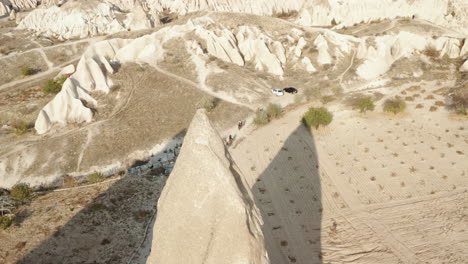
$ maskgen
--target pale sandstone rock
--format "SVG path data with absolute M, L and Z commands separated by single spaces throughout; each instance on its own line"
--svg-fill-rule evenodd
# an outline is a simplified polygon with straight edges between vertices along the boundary
M 108 92 L 112 85 L 112 81 L 106 77 L 106 72 L 112 73 L 113 69 L 105 57 L 114 57 L 117 50 L 130 41 L 127 40 L 117 39 L 113 39 L 96 43 L 87 49 L 77 65 L 75 73 L 70 76 L 65 82 L 60 92 L 41 110 L 35 123 L 35 129 L 38 134 L 46 133 L 50 129 L 54 123 L 58 123 L 65 124 L 70 122 L 74 122 L 78 123 L 91 121 L 93 116 L 92 110 L 83 104 L 83 101 L 90 105 L 96 105 L 97 103 L 95 99 L 88 94 L 92 91 L 99 91 Z
M 328 51 L 328 43 L 326 39 L 324 38 L 322 34 L 321 34 L 315 39 L 314 44 L 318 50 L 319 53 L 318 56 L 317 62 L 320 64 L 331 64 L 332 62 L 331 56 L 330 55 Z
M 468 72 L 468 60 L 466 60 L 462 65 L 459 70 L 461 72 Z
M 55 6 L 48 8 L 40 8 L 36 9 L 30 13 L 22 20 L 18 26 L 19 29 L 26 29 L 34 31 L 45 36 L 49 36 L 60 37 L 64 39 L 77 38 L 81 38 L 101 34 L 110 34 L 126 30 L 116 19 L 111 5 L 104 3 L 100 3 L 95 5 L 83 6 L 77 2 L 68 2 L 61 7 Z
M 10 2 L 7 0 L 0 0 L 0 17 L 7 16 L 10 14 L 11 10 L 10 6 L 11 6 Z
M 127 28 L 128 28 L 133 31 L 136 30 L 148 29 L 152 27 L 152 23 L 147 14 L 139 2 L 137 1 L 133 8 L 131 13 L 129 15 L 127 24 Z
M 75 66 L 72 64 L 71 64 L 67 66 L 62 69 L 56 77 L 59 77 L 65 75 L 70 75 L 74 73 L 75 71 Z
M 284 72 L 282 64 L 286 62 L 286 58 L 284 53 L 284 49 L 281 49 L 281 44 L 278 42 L 273 40 L 260 32 L 259 29 L 241 26 L 236 36 L 240 50 L 246 61 L 253 61 L 257 70 L 261 71 L 265 70 L 276 75 L 283 75 Z M 275 50 L 272 54 L 271 50 Z
M 222 140 L 210 123 L 204 110 L 200 109 L 196 113 L 185 137 L 183 146 L 176 164 L 163 190 L 158 202 L 158 212 L 154 227 L 152 248 L 147 264 L 156 264 L 203 263 L 207 264 L 232 263 L 247 263 L 252 264 L 269 263 L 268 258 L 264 245 L 264 239 L 261 229 L 262 221 L 260 213 L 254 203 L 252 195 L 243 177 L 226 150 Z

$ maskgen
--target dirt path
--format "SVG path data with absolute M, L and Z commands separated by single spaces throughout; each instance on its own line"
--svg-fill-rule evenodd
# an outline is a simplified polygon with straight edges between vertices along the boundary
M 41 44 L 34 40 L 31 41 L 41 47 L 36 49 L 41 55 L 45 63 L 47 64 L 49 70 L 50 69 L 54 67 L 54 65 L 48 58 L 44 51 L 44 47 Z
M 96 42 L 104 39 L 104 37 L 98 37 L 94 38 L 84 39 L 78 41 L 59 44 L 47 47 L 40 47 L 32 49 L 19 53 L 10 54 L 6 56 L 0 58 L 0 60 L 13 56 L 17 56 L 22 55 L 26 53 L 36 51 L 40 53 L 44 61 L 48 65 L 48 70 L 22 79 L 17 80 L 1 85 L 0 86 L 0 91 L 14 86 L 33 81 L 42 79 L 51 74 L 59 71 L 64 67 L 70 64 L 76 63 L 81 58 L 81 54 L 73 58 L 66 62 L 59 65 L 54 66 L 54 65 L 48 58 L 44 51 L 45 50 L 54 48 L 62 46 L 66 46 L 75 45 L 79 43 L 88 42 L 90 45 Z M 34 42 L 39 45 L 36 41 L 32 41 Z
M 208 89 L 199 84 L 196 83 L 188 79 L 170 72 L 163 69 L 156 65 L 152 65 L 152 67 L 156 69 L 159 72 L 177 80 L 187 84 L 196 88 L 211 95 L 215 97 L 220 97 L 220 95 L 215 93 L 210 89 Z M 252 105 L 246 104 L 239 102 L 233 98 L 224 96 L 219 99 L 221 99 L 228 102 L 239 105 L 255 110 L 256 109 Z

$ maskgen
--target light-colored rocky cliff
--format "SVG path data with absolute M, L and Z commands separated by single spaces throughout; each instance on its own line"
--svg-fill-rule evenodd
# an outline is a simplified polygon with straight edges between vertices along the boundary
M 267 254 L 264 246 L 263 235 L 261 230 L 262 220 L 259 212 L 253 201 L 252 195 L 240 172 L 231 159 L 218 133 L 214 130 L 207 117 L 204 110 L 198 110 L 189 128 L 178 160 L 166 184 L 158 203 L 158 215 L 154 227 L 152 249 L 147 263 L 153 264 L 190 263 L 269 263 Z

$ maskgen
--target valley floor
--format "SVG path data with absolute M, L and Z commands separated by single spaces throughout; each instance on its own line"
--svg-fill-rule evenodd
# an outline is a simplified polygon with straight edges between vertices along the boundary
M 468 258 L 466 249 L 468 245 L 468 199 L 466 174 L 468 170 L 465 153 L 468 149 L 468 133 L 465 121 L 447 116 L 448 112 L 442 109 L 434 112 L 424 109 L 414 109 L 420 101 L 408 102 L 408 113 L 395 115 L 382 114 L 381 109 L 363 115 L 335 104 L 328 106 L 334 114 L 334 120 L 329 127 L 310 132 L 299 122 L 310 105 L 302 105 L 264 127 L 246 132 L 247 136 L 240 136 L 230 152 L 252 187 L 256 202 L 263 215 L 265 240 L 272 263 L 462 263 Z M 429 93 L 438 87 L 430 83 L 421 85 Z

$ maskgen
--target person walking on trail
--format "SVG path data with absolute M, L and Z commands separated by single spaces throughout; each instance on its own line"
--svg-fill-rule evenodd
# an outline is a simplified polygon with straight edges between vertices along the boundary
M 232 144 L 233 140 L 232 136 L 230 134 L 227 141 L 227 145 L 230 146 Z
M 242 120 L 238 122 L 238 130 L 239 130 L 243 127 L 244 123 L 244 121 Z

